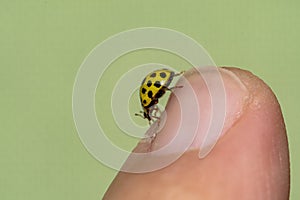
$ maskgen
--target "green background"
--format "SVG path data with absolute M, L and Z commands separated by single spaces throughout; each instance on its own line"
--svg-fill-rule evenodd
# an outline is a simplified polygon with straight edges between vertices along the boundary
M 0 119 L 0 199 L 100 199 L 115 175 L 115 171 L 102 165 L 89 154 L 79 140 L 72 117 L 72 89 L 77 71 L 83 60 L 96 45 L 110 36 L 119 32 L 137 27 L 154 26 L 169 28 L 185 33 L 204 46 L 218 65 L 238 66 L 253 72 L 270 85 L 280 101 L 287 126 L 291 159 L 291 200 L 300 199 L 300 161 L 298 153 L 300 149 L 300 136 L 297 132 L 300 116 L 298 103 L 300 96 L 298 87 L 299 73 L 299 61 L 300 1 L 291 1 L 257 0 L 245 2 L 237 0 L 223 1 L 143 1 L 62 1 L 54 0 L 32 1 L 0 0 L 0 7 Z M 109 131 L 115 133 L 111 116 L 110 105 L 106 97 L 110 95 L 115 75 L 120 76 L 122 71 L 136 65 L 146 62 L 159 62 L 166 63 L 180 69 L 181 64 L 187 67 L 184 61 L 164 52 L 143 51 L 124 56 L 114 63 L 106 76 L 108 87 L 98 88 L 96 97 L 98 118 L 106 116 L 107 128 L 112 127 Z M 110 136 L 119 146 L 130 149 L 136 141 L 125 140 L 121 133 Z M 132 106 L 131 110 L 140 109 Z

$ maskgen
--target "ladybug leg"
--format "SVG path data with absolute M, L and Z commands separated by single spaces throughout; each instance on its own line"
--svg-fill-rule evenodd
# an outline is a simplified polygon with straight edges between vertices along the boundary
M 167 88 L 166 89 L 172 92 L 173 90 L 179 88 L 183 88 L 183 86 L 173 86 L 175 87 Z
M 151 118 L 158 119 L 160 118 L 161 114 L 161 112 L 157 105 L 154 105 L 152 109 L 151 110 Z
M 154 105 L 151 110 L 151 119 L 156 119 L 157 122 L 158 120 L 158 126 L 160 122 L 161 111 L 158 107 L 157 105 Z
M 175 87 L 167 88 L 166 89 L 172 92 L 172 90 L 176 89 L 177 88 L 181 88 L 184 86 L 173 86 Z M 174 78 L 176 76 L 182 75 L 185 71 L 182 71 L 176 74 L 174 74 Z
M 176 89 L 177 88 L 183 88 L 183 86 L 182 85 L 178 85 L 170 88 L 166 87 L 165 88 L 165 89 L 172 92 L 172 90 Z M 173 75 L 175 76 L 179 76 L 183 74 L 185 72 L 183 71 L 180 72 L 176 74 Z
M 160 117 L 154 116 L 151 118 L 156 119 L 157 123 L 158 121 L 158 127 L 160 123 Z
M 157 105 L 154 105 L 153 108 L 152 113 L 152 117 L 156 118 L 160 118 L 159 117 L 161 114 L 161 112 Z
M 140 117 L 144 119 L 148 119 L 149 123 L 150 126 L 151 124 L 151 118 L 150 120 L 146 117 L 145 116 L 143 111 L 140 111 L 140 113 L 135 113 L 135 117 L 136 116 Z
M 174 74 L 174 76 L 178 76 L 183 74 L 185 71 L 182 71 L 176 74 Z
M 143 111 L 140 111 L 140 113 L 135 113 L 135 116 L 138 116 L 144 119 L 145 119 L 144 114 L 143 116 Z

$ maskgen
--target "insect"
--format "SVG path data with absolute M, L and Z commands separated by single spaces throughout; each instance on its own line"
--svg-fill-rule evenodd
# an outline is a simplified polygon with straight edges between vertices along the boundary
M 182 74 L 185 72 L 176 73 L 168 69 L 160 69 L 152 72 L 147 75 L 143 80 L 141 84 L 139 92 L 141 104 L 143 111 L 140 111 L 141 114 L 136 113 L 135 115 L 143 118 L 148 120 L 150 125 L 154 118 L 155 119 L 159 120 L 159 116 L 156 114 L 161 112 L 160 111 L 156 104 L 158 103 L 158 99 L 162 97 L 165 93 L 167 91 L 171 91 L 176 88 L 180 88 L 183 86 L 177 86 L 169 88 L 168 86 L 170 85 L 174 77 Z

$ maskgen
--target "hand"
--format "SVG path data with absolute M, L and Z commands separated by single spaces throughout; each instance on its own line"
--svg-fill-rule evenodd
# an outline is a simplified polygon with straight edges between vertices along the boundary
M 226 115 L 225 124 L 220 138 L 212 151 L 203 159 L 198 159 L 199 146 L 203 140 L 204 133 L 208 130 L 211 108 L 208 89 L 205 84 L 202 77 L 193 68 L 184 75 L 195 91 L 201 112 L 199 126 L 196 138 L 188 151 L 183 154 L 177 161 L 163 169 L 145 174 L 139 174 L 119 172 L 106 193 L 103 199 L 140 199 L 173 199 L 183 199 L 188 200 L 192 199 L 219 200 L 234 199 L 277 200 L 289 199 L 289 159 L 288 146 L 285 127 L 279 104 L 270 88 L 261 80 L 249 72 L 235 68 L 219 68 L 224 82 L 226 94 Z M 134 151 L 141 152 L 151 149 L 153 151 L 167 144 L 173 138 L 180 113 L 178 99 L 172 94 L 166 107 L 168 117 L 165 126 L 152 143 L 140 143 Z M 184 93 L 185 87 L 176 90 L 176 96 L 182 100 L 187 97 Z M 203 74 L 212 78 L 217 74 L 210 73 L 208 68 Z M 190 105 L 183 105 L 182 109 L 187 109 Z M 185 83 L 181 79 L 177 85 Z M 182 124 L 182 126 L 189 126 L 189 124 Z M 189 121 L 193 124 L 193 118 Z

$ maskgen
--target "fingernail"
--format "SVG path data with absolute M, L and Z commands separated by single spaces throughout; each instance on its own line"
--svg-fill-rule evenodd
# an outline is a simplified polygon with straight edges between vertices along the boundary
M 237 122 L 242 115 L 247 104 L 250 100 L 249 92 L 245 86 L 235 74 L 228 70 L 223 68 L 209 67 L 204 68 L 197 68 L 187 71 L 182 78 L 178 81 L 177 85 L 181 85 L 184 87 L 176 90 L 171 94 L 165 111 L 168 114 L 161 117 L 161 128 L 152 144 L 151 150 L 154 151 L 164 148 L 165 146 L 169 146 L 168 151 L 170 153 L 185 150 L 192 150 L 199 149 L 199 158 L 204 158 L 213 148 L 217 142 L 226 132 L 231 127 Z M 184 145 L 188 146 L 185 149 Z

